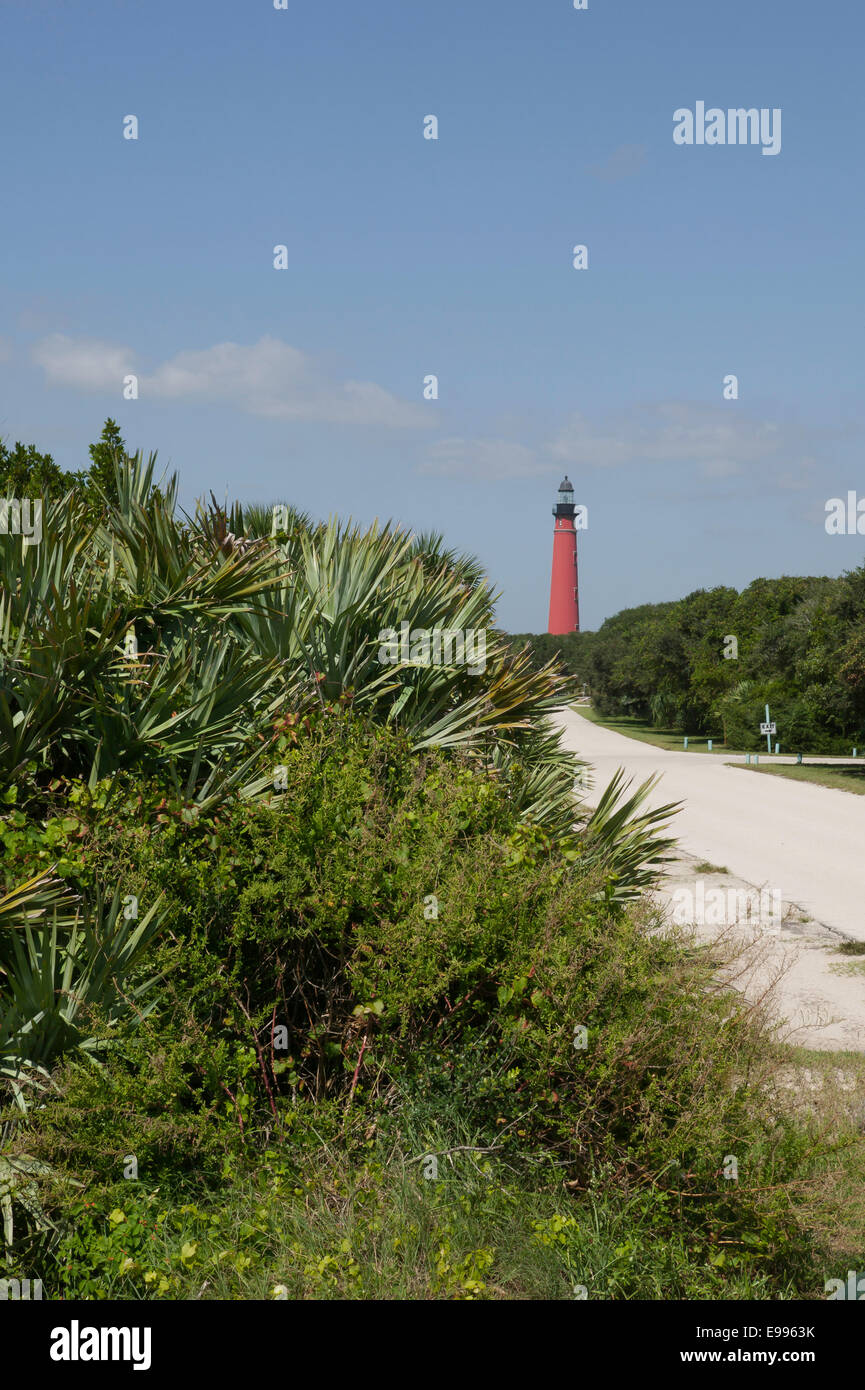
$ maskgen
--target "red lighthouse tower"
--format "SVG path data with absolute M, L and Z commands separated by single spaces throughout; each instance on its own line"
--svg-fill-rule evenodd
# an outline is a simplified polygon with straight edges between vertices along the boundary
M 573 485 L 566 476 L 558 488 L 558 504 L 552 509 L 555 519 L 548 630 L 551 635 L 579 631 L 577 555 L 577 541 Z

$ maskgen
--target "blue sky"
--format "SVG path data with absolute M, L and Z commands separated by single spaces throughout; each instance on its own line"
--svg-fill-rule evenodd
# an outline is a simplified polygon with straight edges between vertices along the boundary
M 250 500 L 288 500 L 318 516 L 392 517 L 480 555 L 502 596 L 498 619 L 513 631 L 546 627 L 555 490 L 566 470 L 590 516 L 580 547 L 582 621 L 589 628 L 623 607 L 777 573 L 837 573 L 863 562 L 863 537 L 825 534 L 825 500 L 865 486 L 862 464 L 865 309 L 861 97 L 865 16 L 855 0 L 731 0 L 720 6 L 685 0 L 593 0 L 580 12 L 567 0 L 320 0 L 275 11 L 272 0 L 98 0 L 5 0 L 0 15 L 3 287 L 0 291 L 0 436 L 34 443 L 77 468 L 110 413 L 128 440 L 179 470 L 184 504 L 208 489 Z M 782 109 L 782 152 L 766 157 L 758 146 L 675 146 L 672 112 L 705 105 Z M 122 400 L 123 375 L 139 375 L 139 399 Z M 723 400 L 723 376 L 737 374 L 740 399 Z M 572 268 L 574 244 L 589 246 L 589 269 Z M 123 139 L 123 117 L 138 116 L 139 140 Z M 422 399 L 426 375 L 439 377 L 439 400 Z M 423 118 L 438 116 L 439 140 L 423 139 Z M 274 245 L 288 246 L 288 270 L 273 269 Z

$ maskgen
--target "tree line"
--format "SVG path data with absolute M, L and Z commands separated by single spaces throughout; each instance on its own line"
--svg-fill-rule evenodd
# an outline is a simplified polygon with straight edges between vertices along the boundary
M 788 576 L 756 579 L 741 592 L 726 586 L 697 590 L 683 599 L 629 608 L 607 619 L 597 631 L 554 636 L 548 633 L 511 639 L 529 642 L 536 660 L 547 660 L 556 652 L 566 669 L 581 681 L 599 713 L 608 717 L 631 715 L 660 728 L 713 737 L 733 747 L 755 751 L 764 744 L 758 729 L 768 702 L 782 752 L 850 753 L 852 745 L 865 746 L 865 564 L 837 578 Z

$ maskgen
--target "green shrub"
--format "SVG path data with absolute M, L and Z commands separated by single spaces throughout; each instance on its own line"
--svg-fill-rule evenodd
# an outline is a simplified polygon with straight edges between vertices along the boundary
M 139 898 L 143 910 L 161 894 L 164 927 L 141 970 L 158 976 L 158 1010 L 121 1038 L 98 1072 L 71 1062 L 55 1076 L 63 1095 L 40 1116 L 26 1147 L 41 1160 L 71 1169 L 115 1207 L 124 1161 L 134 1154 L 145 1189 L 173 1202 L 203 1199 L 270 1142 L 291 1144 L 328 1113 L 360 1125 L 408 1162 L 422 1152 L 476 1152 L 530 1191 L 566 1181 L 578 1200 L 591 1191 L 637 1203 L 663 1246 L 677 1236 L 690 1261 L 742 1250 L 784 1278 L 802 1257 L 802 1239 L 785 1198 L 765 1196 L 802 1172 L 810 1141 L 793 1125 L 779 1125 L 758 1090 L 774 1054 L 756 1022 L 715 985 L 711 958 L 653 930 L 653 917 L 605 902 L 603 879 L 515 820 L 507 772 L 482 774 L 443 754 L 413 755 L 402 734 L 323 714 L 304 737 L 279 749 L 287 789 L 261 803 L 235 801 L 191 821 L 153 785 L 119 787 L 109 805 L 81 796 L 76 809 L 87 829 L 68 880 L 84 894 L 91 875 Z M 455 1247 L 443 1227 L 430 1266 L 431 1296 L 481 1295 L 488 1283 L 487 1242 Z M 305 1278 L 341 1297 L 358 1254 L 337 1247 L 307 1261 Z M 726 1154 L 740 1154 L 744 1178 L 734 1189 L 721 1172 Z M 609 1288 L 649 1287 L 627 1280 L 621 1268 Z

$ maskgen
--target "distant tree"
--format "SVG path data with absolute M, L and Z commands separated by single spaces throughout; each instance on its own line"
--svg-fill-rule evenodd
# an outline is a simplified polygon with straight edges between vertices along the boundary
M 117 501 L 117 491 L 115 465 L 124 462 L 127 456 L 127 450 L 118 425 L 112 418 L 108 418 L 105 423 L 99 440 L 89 447 L 91 462 L 88 477 L 88 484 L 97 488 L 111 501 Z
M 759 726 L 769 702 L 782 746 L 789 750 L 844 753 L 853 744 L 865 743 L 865 565 L 839 579 L 802 576 L 756 579 L 741 593 L 726 587 L 697 591 L 680 600 L 627 609 L 606 620 L 595 633 L 570 635 L 580 646 L 576 664 L 601 715 L 632 714 L 687 733 L 725 736 L 728 745 L 755 751 L 762 747 Z M 727 637 L 737 638 L 737 659 L 725 658 Z
M 62 471 L 50 454 L 39 452 L 34 445 L 16 442 L 12 449 L 0 440 L 0 496 L 37 499 L 35 498 L 61 497 L 72 488 L 80 484 L 83 474 Z
M 503 634 L 516 652 L 528 645 L 530 649 L 534 666 L 538 669 L 554 657 L 558 657 L 561 667 L 571 675 L 582 678 L 582 670 L 585 660 L 586 645 L 593 634 L 587 633 L 569 633 L 558 635 L 546 633 L 534 634 L 530 633 L 514 634 Z

